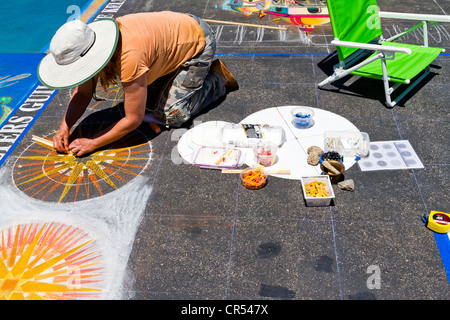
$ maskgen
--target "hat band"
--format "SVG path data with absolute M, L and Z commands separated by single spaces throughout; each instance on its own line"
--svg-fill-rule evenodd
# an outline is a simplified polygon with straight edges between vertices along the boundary
M 81 57 L 85 56 L 88 52 L 93 46 L 96 40 L 96 34 L 93 30 L 93 36 L 94 34 L 93 40 L 89 47 L 88 47 L 80 54 L 80 58 Z

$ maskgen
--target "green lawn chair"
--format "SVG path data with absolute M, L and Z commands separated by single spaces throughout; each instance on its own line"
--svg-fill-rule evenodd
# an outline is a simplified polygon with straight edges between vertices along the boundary
M 334 73 L 318 85 L 319 89 L 324 86 L 351 74 L 376 79 L 383 80 L 386 102 L 389 107 L 393 107 L 415 86 L 430 72 L 430 64 L 444 49 L 428 47 L 428 30 L 429 22 L 450 22 L 450 17 L 443 15 L 430 15 L 384 12 L 379 11 L 376 0 L 327 0 L 334 40 L 330 42 L 336 46 L 339 60 L 339 64 L 334 67 Z M 383 38 L 380 18 L 407 19 L 421 21 L 417 25 L 403 32 L 388 39 Z M 421 27 L 423 31 L 423 46 L 394 42 L 393 41 L 410 32 Z M 407 86 L 393 101 L 390 95 L 403 84 Z M 395 84 L 390 87 L 391 82 Z

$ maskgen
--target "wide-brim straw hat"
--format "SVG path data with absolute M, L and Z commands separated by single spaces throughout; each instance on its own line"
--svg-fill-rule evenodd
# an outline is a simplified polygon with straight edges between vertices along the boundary
M 74 20 L 66 23 L 60 27 L 53 37 L 50 44 L 49 52 L 41 61 L 38 67 L 38 78 L 45 86 L 55 89 L 64 89 L 74 87 L 85 82 L 101 71 L 111 58 L 114 53 L 119 37 L 119 30 L 117 22 L 113 19 L 100 19 L 88 24 L 78 20 Z

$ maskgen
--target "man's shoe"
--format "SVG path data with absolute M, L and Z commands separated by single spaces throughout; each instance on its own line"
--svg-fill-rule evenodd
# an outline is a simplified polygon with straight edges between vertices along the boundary
M 234 91 L 239 89 L 239 86 L 237 80 L 227 68 L 224 63 L 224 62 L 219 59 L 217 59 L 212 62 L 211 69 L 212 70 L 216 72 L 224 78 L 226 79 L 226 82 L 225 87 L 228 93 L 229 92 Z

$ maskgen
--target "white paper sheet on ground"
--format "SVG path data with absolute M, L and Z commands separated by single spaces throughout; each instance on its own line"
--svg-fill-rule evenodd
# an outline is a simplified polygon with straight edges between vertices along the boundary
M 320 166 L 312 166 L 307 163 L 307 149 L 314 145 L 324 149 L 324 132 L 336 130 L 343 131 L 360 132 L 350 121 L 339 115 L 325 110 L 312 108 L 315 113 L 314 117 L 315 125 L 307 129 L 298 129 L 293 126 L 291 122 L 291 110 L 298 106 L 281 106 L 262 110 L 252 114 L 241 121 L 240 124 L 267 124 L 273 126 L 280 126 L 284 128 L 286 136 L 286 142 L 278 149 L 276 161 L 270 168 L 272 170 L 291 170 L 291 175 L 275 175 L 282 178 L 299 180 L 303 176 L 309 176 L 321 174 Z M 181 157 L 189 163 L 193 163 L 197 151 L 202 145 L 213 146 L 220 146 L 222 142 L 221 135 L 221 130 L 227 122 L 219 121 L 211 121 L 202 123 L 187 131 L 180 139 L 178 145 L 178 151 Z M 256 164 L 252 149 L 248 148 L 241 148 L 243 163 L 248 166 L 252 166 Z M 344 163 L 346 170 L 355 164 L 355 159 L 348 157 L 344 157 Z
M 424 167 L 421 161 L 408 140 L 399 140 L 395 141 L 389 141 L 371 142 L 369 156 L 364 158 L 359 161 L 360 171 L 390 170 L 403 169 L 420 169 Z

